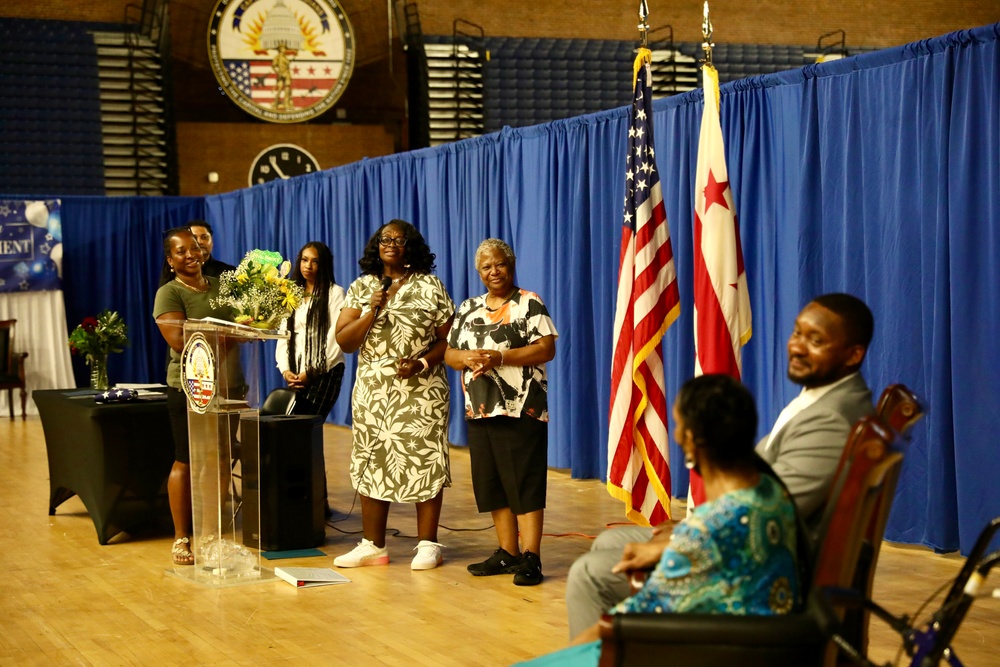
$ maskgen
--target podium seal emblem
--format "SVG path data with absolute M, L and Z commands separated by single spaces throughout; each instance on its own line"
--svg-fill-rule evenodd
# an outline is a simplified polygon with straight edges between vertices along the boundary
M 205 414 L 216 393 L 216 362 L 214 353 L 203 333 L 194 333 L 185 345 L 181 357 L 181 382 L 183 390 L 188 399 L 190 408 L 200 414 Z
M 214 74 L 225 94 L 246 112 L 268 122 L 289 123 L 306 121 L 328 111 L 344 92 L 354 66 L 353 30 L 347 16 L 336 0 L 218 0 L 211 16 L 208 34 L 209 61 Z

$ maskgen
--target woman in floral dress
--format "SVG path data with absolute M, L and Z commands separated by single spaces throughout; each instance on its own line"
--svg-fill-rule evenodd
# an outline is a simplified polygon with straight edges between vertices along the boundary
M 455 307 L 440 280 L 432 274 L 435 257 L 418 231 L 406 221 L 393 220 L 381 227 L 369 240 L 359 264 L 363 274 L 350 285 L 336 328 L 337 341 L 346 353 L 359 351 L 357 376 L 352 398 L 353 446 L 351 464 L 351 479 L 361 498 L 363 538 L 354 550 L 333 560 L 338 568 L 388 564 L 389 557 L 385 542 L 389 505 L 393 502 L 416 502 L 419 541 L 411 569 L 434 569 L 443 561 L 437 533 L 444 487 L 451 484 L 447 434 L 450 389 L 442 362 Z

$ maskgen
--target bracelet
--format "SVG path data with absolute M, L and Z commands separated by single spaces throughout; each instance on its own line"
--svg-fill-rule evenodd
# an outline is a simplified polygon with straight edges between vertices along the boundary
M 429 364 L 426 358 L 421 357 L 419 360 L 423 366 L 423 371 L 425 371 L 429 370 Z
M 498 350 L 500 354 L 500 361 L 499 366 L 503 366 L 504 364 L 504 357 L 503 352 L 502 350 Z

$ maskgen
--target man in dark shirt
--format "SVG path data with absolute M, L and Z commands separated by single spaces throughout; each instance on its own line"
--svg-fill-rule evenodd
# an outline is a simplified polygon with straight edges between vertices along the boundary
M 204 254 L 204 262 L 202 268 L 203 275 L 217 277 L 224 271 L 232 270 L 236 268 L 211 256 L 214 248 L 212 227 L 208 222 L 201 220 L 193 220 L 188 225 L 202 249 Z

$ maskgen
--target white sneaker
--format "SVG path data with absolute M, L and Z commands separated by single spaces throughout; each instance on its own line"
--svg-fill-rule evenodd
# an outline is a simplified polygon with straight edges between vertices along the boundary
M 421 540 L 414 549 L 417 553 L 411 563 L 411 570 L 426 570 L 436 568 L 443 562 L 443 558 L 441 550 L 444 545 L 426 540 Z
M 347 568 L 354 567 L 380 565 L 386 565 L 390 562 L 386 547 L 379 548 L 371 541 L 363 538 L 351 552 L 340 556 L 334 559 L 334 566 Z

